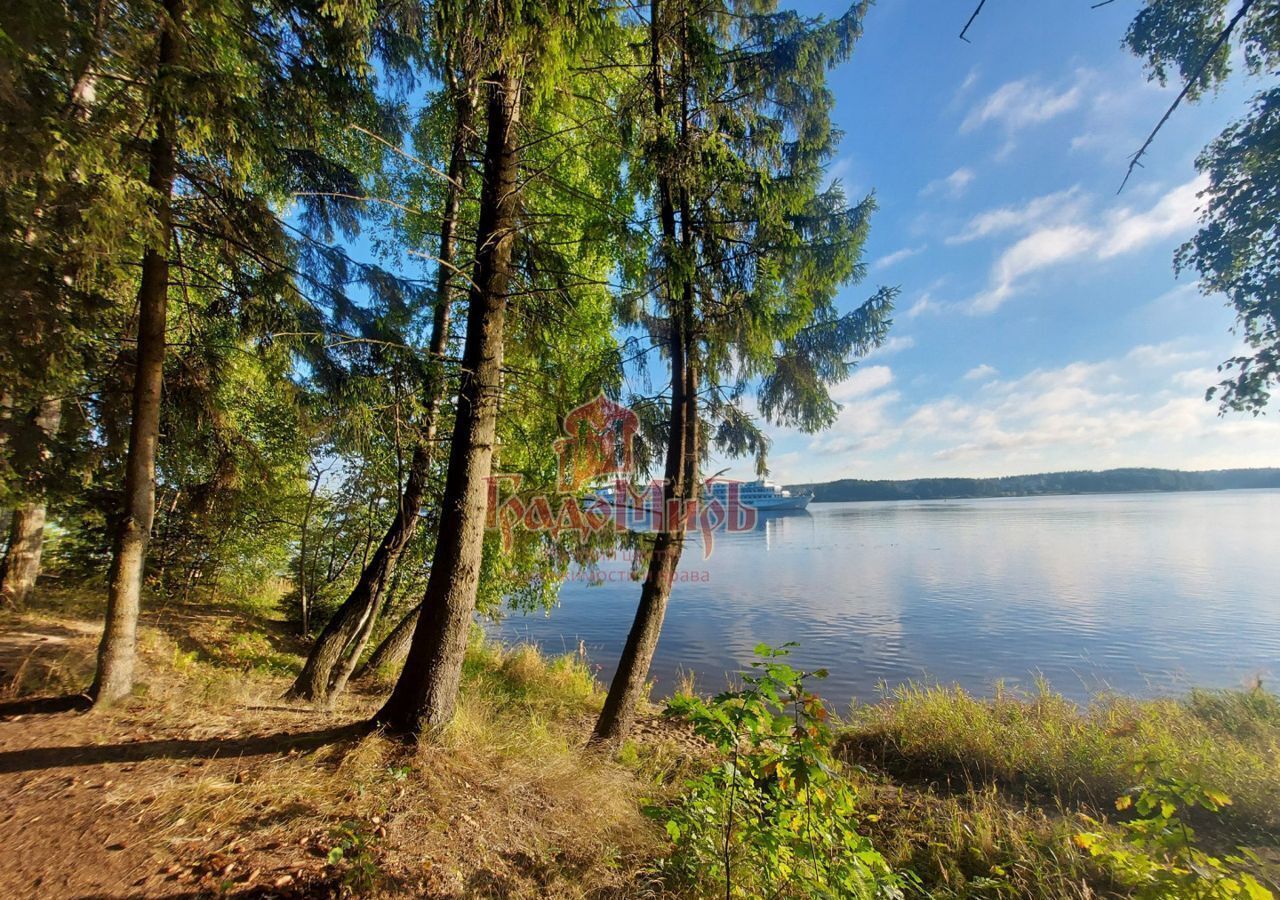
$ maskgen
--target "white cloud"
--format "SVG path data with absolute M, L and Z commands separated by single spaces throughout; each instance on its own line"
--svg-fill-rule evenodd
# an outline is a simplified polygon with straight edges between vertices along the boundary
M 938 475 L 994 475 L 1070 469 L 1144 465 L 1179 468 L 1279 465 L 1280 422 L 1273 417 L 1219 419 L 1215 404 L 1204 402 L 1204 389 L 1216 379 L 1211 362 L 1231 352 L 1230 346 L 1205 347 L 1189 340 L 1155 345 L 1140 345 L 1108 359 L 1075 361 L 1058 367 L 1037 369 L 1016 377 L 1000 379 L 991 366 L 977 366 L 947 394 L 911 407 L 892 387 L 892 373 L 864 369 L 834 428 L 810 440 L 803 470 L 795 473 L 802 480 L 842 477 L 904 477 Z
M 1080 71 L 1072 85 L 1060 89 L 1037 84 L 1028 78 L 1004 84 L 971 111 L 962 123 L 961 130 L 968 133 L 987 123 L 997 123 L 1009 134 L 1050 120 L 1079 106 L 1083 95 L 1083 84 L 1089 73 Z
M 1040 229 L 1023 238 L 1004 251 L 993 266 L 990 286 L 973 298 L 968 309 L 975 313 L 987 313 L 995 310 L 1011 297 L 1019 280 L 1025 276 L 1046 267 L 1074 258 L 1088 251 L 1095 241 L 1095 233 L 1085 227 L 1066 225 Z
M 1107 259 L 1159 240 L 1189 232 L 1197 222 L 1198 194 L 1208 185 L 1203 176 L 1179 186 L 1163 196 L 1152 208 L 1145 212 L 1135 212 L 1130 209 L 1120 209 L 1109 214 L 1105 228 L 1107 232 L 1099 249 L 1099 258 Z
M 985 211 L 974 216 L 959 233 L 946 238 L 946 244 L 960 244 L 1012 230 L 1023 229 L 1048 222 L 1068 222 L 1082 215 L 1085 207 L 1085 197 L 1077 186 L 1069 189 L 1034 198 L 1021 205 L 1001 207 Z
M 906 311 L 905 316 L 908 319 L 914 319 L 930 311 L 939 311 L 943 306 L 933 298 L 930 292 L 924 292 L 919 297 Z
M 1146 368 L 1166 368 L 1185 365 L 1204 360 L 1213 354 L 1201 348 L 1188 348 L 1176 342 L 1167 342 L 1157 345 L 1140 345 L 1133 348 L 1127 353 L 1125 359 L 1130 362 Z
M 941 195 L 953 199 L 961 197 L 976 177 L 976 173 L 969 167 L 960 167 L 947 176 L 930 182 L 920 191 L 921 196 Z
M 1027 277 L 1043 269 L 1076 259 L 1108 260 L 1156 242 L 1189 232 L 1196 222 L 1196 197 L 1206 184 L 1202 176 L 1169 190 L 1148 209 L 1140 211 L 1127 207 L 1110 210 L 1088 222 L 1089 216 L 1072 202 L 1047 205 L 1033 213 L 1029 212 L 1043 197 L 1018 210 L 996 210 L 974 219 L 990 233 L 1023 224 L 1032 224 L 1034 229 L 1001 252 L 992 266 L 988 286 L 972 298 L 967 307 L 970 312 L 979 314 L 993 312 L 1012 297 Z M 1064 221 L 1065 211 L 1077 209 L 1075 222 Z
M 897 250 L 879 258 L 872 263 L 872 268 L 878 270 L 888 268 L 896 264 L 921 253 L 926 249 L 923 245 L 916 247 L 908 247 Z
M 892 382 L 893 376 L 891 369 L 886 365 L 858 367 L 848 379 L 832 387 L 830 392 L 833 399 L 841 403 L 881 389 Z

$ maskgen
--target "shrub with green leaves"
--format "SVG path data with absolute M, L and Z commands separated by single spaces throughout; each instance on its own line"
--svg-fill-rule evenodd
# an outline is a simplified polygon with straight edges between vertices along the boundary
M 791 644 L 776 650 L 762 644 L 740 690 L 725 692 L 708 701 L 687 695 L 670 700 L 666 714 L 688 720 L 697 734 L 714 745 L 723 757 L 720 763 L 686 783 L 686 791 L 673 805 L 646 810 L 664 823 L 674 849 L 663 863 L 664 875 L 697 891 L 729 897 L 900 897 L 902 881 L 857 828 L 857 797 L 851 784 L 841 777 L 831 754 L 832 739 L 827 710 L 819 698 L 805 687 L 808 679 L 825 677 L 825 671 L 802 673 L 781 662 Z
M 1134 765 L 1140 783 L 1115 800 L 1117 811 L 1134 811 L 1134 818 L 1121 823 L 1121 833 L 1101 829 L 1075 835 L 1076 844 L 1104 864 L 1118 881 L 1133 889 L 1133 895 L 1140 900 L 1180 900 L 1185 897 L 1206 900 L 1230 900 L 1235 897 L 1250 900 L 1274 900 L 1274 895 L 1244 868 L 1259 861 L 1248 849 L 1219 859 L 1196 845 L 1195 833 L 1180 814 L 1183 809 L 1199 808 L 1215 814 L 1232 802 L 1227 795 L 1191 779 L 1171 775 L 1159 758 L 1146 758 Z
M 365 823 L 357 821 L 346 821 L 332 828 L 330 837 L 333 843 L 327 855 L 327 863 L 331 866 L 342 867 L 341 883 L 356 894 L 365 894 L 377 887 L 383 875 L 374 850 L 376 836 Z

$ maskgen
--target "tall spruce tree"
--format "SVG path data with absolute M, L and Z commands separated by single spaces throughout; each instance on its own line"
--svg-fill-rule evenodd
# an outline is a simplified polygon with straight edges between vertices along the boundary
M 435 455 L 439 422 L 447 385 L 444 360 L 449 334 L 458 259 L 457 244 L 462 204 L 468 184 L 479 87 L 479 38 L 465 23 L 465 10 L 455 4 L 439 3 L 432 11 L 430 39 L 426 53 L 430 74 L 443 84 L 435 103 L 429 105 L 423 118 L 434 123 L 440 120 L 435 107 L 444 107 L 447 136 L 441 143 L 445 159 L 430 174 L 441 179 L 437 225 L 436 281 L 431 314 L 431 331 L 425 361 L 415 367 L 420 381 L 421 413 L 410 426 L 414 434 L 407 477 L 393 519 L 348 596 L 322 630 L 288 696 L 308 701 L 328 702 L 343 691 L 372 634 L 399 560 L 417 530 Z M 397 222 L 403 232 L 406 223 Z
M 154 132 L 149 142 L 147 184 L 150 191 L 155 232 L 143 254 L 138 296 L 138 324 L 123 513 L 117 525 L 108 584 L 107 612 L 95 678 L 90 690 L 96 704 L 111 704 L 132 691 L 136 634 L 146 553 L 154 514 L 156 448 L 159 440 L 160 398 L 165 353 L 172 226 L 172 199 L 176 168 L 179 79 L 185 41 L 184 0 L 166 0 L 157 18 L 158 47 L 154 78 Z
M 539 120 L 541 108 L 571 94 L 564 83 L 572 56 L 609 28 L 613 13 L 592 2 L 548 3 L 537 0 L 493 0 L 472 9 L 467 25 L 485 36 L 485 131 L 473 270 L 467 302 L 467 324 L 449 459 L 432 567 L 405 665 L 392 693 L 373 721 L 396 733 L 416 734 L 449 721 L 455 708 L 467 638 L 483 571 L 488 490 L 499 435 L 498 410 L 503 397 L 503 370 L 509 301 L 519 290 L 516 243 L 524 221 L 527 183 L 542 173 L 521 170 L 528 135 Z
M 869 3 L 860 3 L 830 23 L 777 9 L 772 0 L 651 0 L 647 25 L 648 76 L 638 90 L 634 114 L 643 124 L 631 169 L 657 224 L 652 265 L 633 274 L 635 304 L 624 312 L 627 320 L 643 325 L 670 365 L 662 521 L 653 541 L 636 615 L 594 732 L 595 740 L 616 741 L 627 733 L 642 695 L 692 517 L 701 492 L 700 464 L 711 445 L 731 454 L 754 453 L 762 469 L 768 443 L 740 402 L 753 387 L 764 418 L 810 431 L 829 425 L 837 410 L 826 387 L 848 376 L 854 358 L 882 342 L 887 331 L 893 291 L 882 290 L 851 312 L 841 315 L 834 300 L 840 288 L 865 274 L 859 258 L 874 200 L 848 206 L 839 184 L 826 185 L 825 167 L 840 138 L 832 125 L 828 70 L 850 54 Z
M 147 240 L 142 260 L 122 508 L 117 520 L 109 577 L 107 615 L 92 692 L 99 706 L 127 696 L 132 687 L 137 621 L 155 503 L 155 467 L 160 430 L 168 306 L 202 272 L 190 266 L 193 254 L 180 237 L 212 247 L 231 279 L 229 297 L 258 298 L 265 307 L 287 304 L 296 293 L 301 264 L 295 265 L 285 224 L 273 210 L 292 196 L 311 200 L 302 218 L 325 223 L 351 215 L 342 209 L 347 194 L 335 188 L 353 180 L 344 167 L 327 157 L 324 142 L 354 117 L 378 128 L 371 53 L 386 49 L 390 65 L 400 49 L 379 5 L 369 0 L 319 5 L 282 0 L 277 4 L 237 6 L 231 14 L 212 0 L 168 0 L 148 7 L 154 17 L 155 51 L 142 59 L 134 80 L 145 94 L 147 110 Z M 243 291 L 245 271 L 264 277 L 271 289 Z

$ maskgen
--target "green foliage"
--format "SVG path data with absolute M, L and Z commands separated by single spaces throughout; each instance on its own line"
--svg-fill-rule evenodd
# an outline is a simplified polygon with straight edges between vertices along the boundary
M 1139 900 L 1175 900 L 1192 897 L 1216 900 L 1243 898 L 1250 900 L 1273 900 L 1274 895 L 1243 867 L 1259 860 L 1248 851 L 1219 858 L 1197 846 L 1195 831 L 1184 821 L 1184 810 L 1199 808 L 1215 814 L 1232 802 L 1225 793 L 1205 786 L 1197 780 L 1170 774 L 1160 759 L 1148 758 L 1133 765 L 1140 783 L 1116 799 L 1117 811 L 1133 810 L 1135 816 L 1121 823 L 1121 836 L 1106 830 L 1083 831 L 1074 837 L 1077 845 L 1104 863 L 1119 881 L 1132 889 Z M 1096 820 L 1086 820 L 1098 827 Z
M 669 702 L 667 714 L 688 720 L 698 735 L 716 747 L 722 761 L 686 784 L 686 792 L 672 806 L 651 808 L 649 813 L 663 822 L 674 849 L 663 865 L 667 875 L 709 894 L 742 897 L 901 897 L 902 879 L 893 873 L 879 852 L 857 831 L 858 798 L 851 784 L 840 775 L 831 755 L 831 731 L 825 706 L 806 686 L 807 679 L 824 677 L 825 672 L 802 673 L 780 661 L 789 651 L 760 645 L 751 672 L 743 673 L 743 689 L 722 693 L 709 702 L 693 696 L 680 696 Z
M 1280 240 L 1274 224 L 1280 216 L 1280 91 L 1273 83 L 1253 96 L 1248 114 L 1227 128 L 1197 159 L 1196 166 L 1209 180 L 1203 194 L 1202 227 L 1193 239 L 1178 249 L 1175 268 L 1195 270 L 1207 295 L 1224 294 L 1236 311 L 1238 332 L 1249 352 L 1224 362 L 1219 370 L 1229 376 L 1206 393 L 1208 398 L 1219 396 L 1222 410 L 1241 410 L 1259 414 L 1268 406 L 1271 391 L 1280 376 Z M 1188 89 L 1187 97 L 1193 101 L 1230 78 L 1233 51 L 1244 60 L 1244 67 L 1251 76 L 1274 79 L 1280 59 L 1280 17 L 1274 0 L 1147 0 L 1126 34 L 1126 46 L 1146 61 L 1151 77 L 1164 84 L 1175 70 Z
M 1238 332 L 1251 353 L 1227 360 L 1220 369 L 1235 374 L 1207 394 L 1211 397 L 1220 390 L 1223 408 L 1260 413 L 1269 402 L 1270 393 L 1280 374 L 1280 266 L 1280 237 L 1274 225 L 1280 215 L 1280 87 L 1257 93 L 1246 117 L 1228 127 L 1197 159 L 1197 167 L 1210 178 L 1201 230 L 1177 252 L 1177 267 L 1193 269 L 1199 276 L 1205 293 L 1224 294 L 1237 311 Z
M 357 894 L 366 894 L 376 888 L 384 877 L 376 853 L 376 836 L 363 821 L 347 821 L 333 828 L 330 833 L 331 846 L 326 859 L 329 866 L 342 866 L 341 883 Z
M 854 3 L 845 14 L 828 21 L 755 0 L 721 0 L 712 4 L 663 2 L 632 65 L 654 72 L 620 97 L 629 117 L 627 172 L 641 216 L 633 223 L 635 251 L 624 258 L 621 321 L 642 330 L 652 347 L 662 347 L 673 362 L 685 358 L 698 382 L 704 441 L 729 455 L 753 455 L 760 470 L 765 469 L 769 441 L 743 400 L 754 391 L 763 419 L 808 431 L 828 426 L 839 411 L 827 388 L 849 376 L 855 360 L 882 342 L 887 334 L 895 290 L 883 288 L 852 310 L 841 309 L 836 293 L 866 276 L 860 256 L 876 201 L 870 196 L 850 204 L 839 182 L 829 182 L 825 171 L 841 137 L 829 118 L 834 101 L 827 79 L 830 69 L 847 58 L 860 35 L 868 3 Z

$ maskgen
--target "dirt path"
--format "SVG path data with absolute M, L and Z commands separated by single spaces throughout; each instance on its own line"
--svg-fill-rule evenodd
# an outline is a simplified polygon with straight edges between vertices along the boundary
M 321 897 L 342 895 L 362 865 L 376 867 L 377 895 L 427 897 L 581 895 L 578 888 L 562 886 L 564 871 L 595 861 L 590 847 L 566 863 L 562 830 L 582 815 L 571 810 L 578 792 L 556 782 L 578 775 L 534 770 L 499 771 L 506 763 L 492 756 L 431 747 L 414 749 L 383 738 L 360 740 L 380 695 L 354 693 L 332 715 L 278 701 L 289 679 L 206 659 L 181 671 L 190 647 L 217 639 L 216 621 L 196 622 L 176 637 L 157 630 L 143 646 L 144 695 L 106 713 L 86 712 L 83 696 L 31 697 L 38 685 L 80 685 L 88 682 L 97 634 L 71 619 L 0 618 L 0 898 L 240 897 Z M 638 741 L 667 741 L 676 753 L 701 751 L 698 740 L 656 717 L 638 724 Z M 351 849 L 335 864 L 330 857 L 344 823 L 354 825 L 372 850 Z M 569 722 L 568 742 L 585 745 L 592 720 Z
M 281 732 L 236 738 L 196 738 L 125 711 L 108 715 L 60 712 L 7 715 L 0 721 L 0 879 L 7 897 L 156 897 L 202 895 L 216 890 L 255 895 L 297 895 L 319 889 L 326 876 L 321 847 L 248 846 L 235 835 L 188 820 L 167 821 L 151 807 L 159 794 L 186 780 L 233 785 L 250 777 L 257 766 L 278 756 L 346 739 L 351 733 L 341 728 Z
M 166 848 L 148 846 L 148 838 L 129 808 L 114 796 L 113 788 L 122 777 L 132 778 L 137 764 L 105 761 L 86 753 L 96 744 L 123 746 L 130 739 L 117 724 L 69 712 L 52 714 L 7 716 L 0 724 L 0 844 L 4 849 L 0 879 L 15 896 L 46 897 L 159 895 L 179 892 L 162 890 L 152 876 L 166 865 Z M 79 761 L 68 756 L 68 747 L 83 755 Z
M 166 721 L 165 711 L 137 703 L 105 714 L 84 712 L 84 698 L 66 696 L 0 701 L 0 892 L 5 898 L 172 897 L 232 893 L 244 896 L 322 896 L 333 891 L 319 846 L 248 846 L 241 836 L 194 821 L 170 818 L 171 805 L 156 805 L 156 799 L 188 785 L 238 784 L 267 761 L 349 738 L 350 730 L 334 725 L 309 728 L 305 709 L 254 710 L 254 734 L 244 734 L 241 717 L 208 716 L 201 726 Z M 62 623 L 9 625 L 0 625 L 0 680 L 11 696 L 24 681 L 58 680 L 80 674 L 97 638 L 92 629 Z

